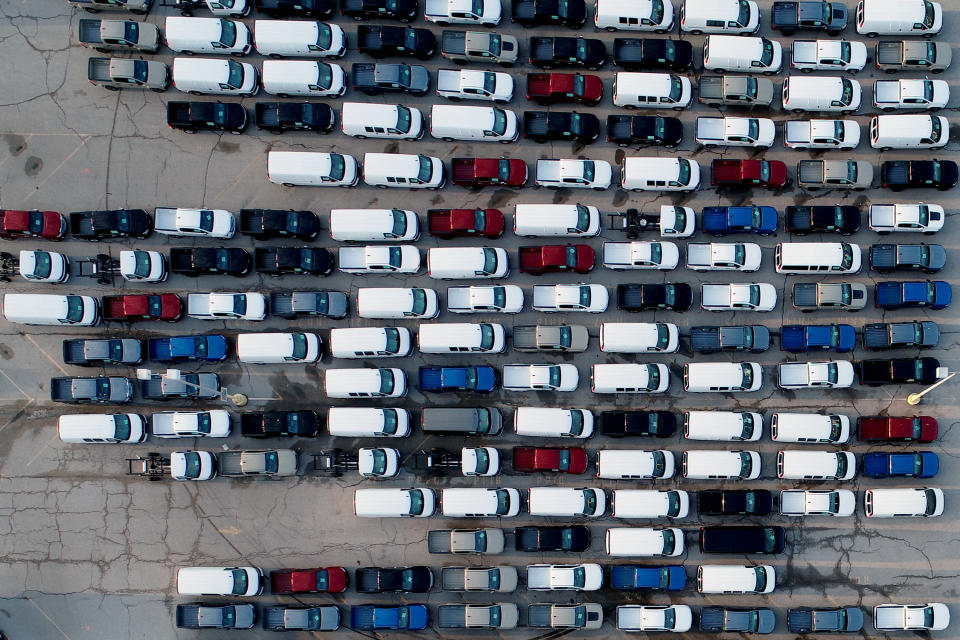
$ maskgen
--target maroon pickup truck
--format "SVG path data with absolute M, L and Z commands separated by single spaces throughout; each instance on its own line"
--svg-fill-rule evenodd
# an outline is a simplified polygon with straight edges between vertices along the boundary
M 933 442 L 938 436 L 938 423 L 934 418 L 926 416 L 910 417 L 870 416 L 858 417 L 858 439 L 862 441 L 912 442 L 928 443 Z
M 496 209 L 434 209 L 428 211 L 428 228 L 431 235 L 442 238 L 469 237 L 481 236 L 489 238 L 497 238 L 501 236 L 505 227 L 505 220 L 502 212 Z
M 711 182 L 712 186 L 738 186 L 742 187 L 759 186 L 770 189 L 782 188 L 790 183 L 787 173 L 787 167 L 783 161 L 714 159 L 711 166 L 712 171 Z
M 603 97 L 603 87 L 602 82 L 598 76 L 585 74 L 563 73 L 536 73 L 527 75 L 527 99 L 545 105 L 556 103 L 580 103 L 590 106 L 596 105 Z
M 59 212 L 49 211 L 0 210 L 0 238 L 12 239 L 23 238 L 40 238 L 52 240 L 60 240 L 65 236 L 67 228 L 66 221 Z
M 528 176 L 528 169 L 525 161 L 518 159 L 494 158 L 453 158 L 452 163 L 452 182 L 463 187 L 476 188 L 487 186 L 507 186 L 513 188 L 518 188 L 524 186 Z
M 348 577 L 345 569 L 341 567 L 327 567 L 325 568 L 295 569 L 283 569 L 271 571 L 270 576 L 271 590 L 273 594 L 336 593 L 345 591 L 348 584 Z
M 581 244 L 577 245 L 552 245 L 519 247 L 519 267 L 521 272 L 537 275 L 552 273 L 572 271 L 578 273 L 588 273 L 593 269 L 595 262 L 595 251 L 588 245 Z
M 183 306 L 180 297 L 175 294 L 160 294 L 158 295 L 130 295 L 106 296 L 102 298 L 103 319 L 110 321 L 164 320 L 172 322 L 180 320 L 183 314 Z

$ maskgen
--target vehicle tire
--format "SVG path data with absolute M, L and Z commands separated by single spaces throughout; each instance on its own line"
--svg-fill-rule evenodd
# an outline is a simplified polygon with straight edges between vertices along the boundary
M 191 91 L 187 93 L 191 94 L 189 95 L 199 96 L 204 95 L 200 92 L 196 91 Z
M 387 188 L 386 185 L 377 185 L 375 186 L 379 189 L 385 189 Z
M 449 23 L 446 21 L 436 21 L 435 24 L 441 27 L 444 27 L 449 26 Z
M 454 142 L 454 139 L 449 137 L 445 137 L 441 139 L 446 142 Z
M 232 130 L 229 132 L 233 135 L 241 135 L 245 132 L 241 130 L 240 131 L 236 130 Z
M 509 100 L 497 99 L 492 101 L 495 102 L 493 103 L 502 105 L 510 103 L 509 102 Z
M 162 93 L 162 92 L 166 91 L 166 88 L 150 88 L 150 91 L 158 93 Z
M 890 147 L 881 147 L 880 150 L 881 152 L 890 151 L 893 149 Z
M 602 187 L 592 187 L 592 190 L 597 191 L 603 191 L 607 189 L 603 187 Z
M 807 147 L 801 146 L 794 146 L 793 149 L 797 151 L 806 151 L 807 149 Z
M 791 113 L 798 115 L 803 113 L 805 111 L 802 109 L 793 109 L 792 111 L 791 109 Z
M 817 191 L 821 189 L 821 187 L 815 186 L 809 186 L 805 188 L 809 191 Z
M 889 75 L 891 75 L 897 73 L 897 69 L 887 69 L 883 71 Z M 942 71 L 933 71 L 930 73 L 942 73 Z
M 875 38 L 879 35 L 875 32 L 870 32 L 865 34 L 867 38 Z
M 933 74 L 942 74 L 944 71 L 944 69 L 937 69 L 935 70 L 931 70 L 930 73 Z M 890 73 L 895 73 L 894 69 L 887 72 Z
M 885 113 L 890 113 L 894 111 L 895 111 L 895 109 L 891 107 L 883 107 L 885 108 L 881 108 L 881 111 Z
M 684 107 L 673 107 L 672 110 L 675 111 L 683 111 L 684 109 Z
M 111 91 L 118 91 L 119 89 L 119 87 L 108 86 L 104 86 L 105 89 Z
M 594 65 L 592 66 L 587 66 L 586 68 L 591 71 L 594 71 L 599 70 L 600 66 Z
M 357 135 L 352 137 L 362 140 L 367 138 L 367 136 L 363 135 Z
M 461 100 L 461 98 L 456 96 L 447 96 L 448 99 L 453 102 L 460 102 Z
M 508 68 L 512 68 L 514 65 L 514 63 L 506 62 L 503 62 L 499 63 L 501 67 Z
M 282 186 L 289 187 L 293 187 L 296 186 L 292 183 L 282 183 Z
M 284 98 L 289 98 L 289 95 L 284 93 L 276 93 L 277 97 Z
M 801 71 L 801 73 L 805 73 L 807 74 L 812 73 L 813 70 L 809 68 L 803 68 L 799 71 Z
M 99 10 L 95 8 L 89 7 L 84 7 L 85 11 L 91 14 L 95 14 L 99 13 Z
M 502 144 L 510 144 L 516 141 L 515 139 L 505 139 L 498 141 Z
M 148 12 L 144 10 L 132 10 L 129 12 L 135 15 L 144 15 Z
M 616 32 L 616 28 L 612 27 L 605 27 L 605 31 L 606 31 L 611 33 Z
M 692 30 L 689 32 L 693 35 L 698 35 L 696 36 L 702 35 L 703 32 L 700 30 Z
M 541 68 L 545 70 L 550 70 L 553 68 L 551 64 L 547 63 L 549 64 L 543 64 L 539 65 L 540 67 Z
M 711 70 L 715 73 L 724 74 L 726 73 L 726 70 L 722 68 L 719 68 Z
M 363 17 L 361 16 L 351 16 L 354 21 L 359 21 L 363 20 Z

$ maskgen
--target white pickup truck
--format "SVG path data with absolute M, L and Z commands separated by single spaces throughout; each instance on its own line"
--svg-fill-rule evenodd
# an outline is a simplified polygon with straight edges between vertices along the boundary
M 783 362 L 778 364 L 778 386 L 784 389 L 846 388 L 852 385 L 854 377 L 854 369 L 852 363 L 848 361 L 820 361 L 818 362 Z
M 696 139 L 697 143 L 711 149 L 720 146 L 736 146 L 751 147 L 761 149 L 769 148 L 774 142 L 776 128 L 773 121 L 767 118 L 717 117 L 698 117 L 696 123 Z
M 593 313 L 601 313 L 605 311 L 609 303 L 609 293 L 604 285 L 594 284 L 571 284 L 567 285 L 535 285 L 533 289 L 533 310 L 547 312 L 564 312 L 583 311 Z
M 733 284 L 701 284 L 701 306 L 704 310 L 715 311 L 772 311 L 777 305 L 777 295 L 776 288 L 770 283 L 735 283 Z
M 151 416 L 151 433 L 154 437 L 163 438 L 212 437 L 221 438 L 230 436 L 231 426 L 231 420 L 229 412 L 224 410 L 212 410 L 208 411 L 176 411 L 156 413 Z
M 528 590 L 566 590 L 589 591 L 599 590 L 603 584 L 603 571 L 601 565 L 590 563 L 571 565 L 551 565 L 547 564 L 527 565 L 526 570 L 526 584 Z
M 894 231 L 913 232 L 920 232 L 930 235 L 943 228 L 946 213 L 941 205 L 916 204 L 874 204 L 870 206 L 868 220 L 870 229 L 881 234 L 886 234 Z
M 817 39 L 819 40 L 797 40 L 792 43 L 792 67 L 806 73 L 813 71 L 845 71 L 854 73 L 863 69 L 868 59 L 867 48 L 863 42 L 855 41 Z
M 687 267 L 692 270 L 701 272 L 706 271 L 731 270 L 746 272 L 754 272 L 759 269 L 761 262 L 761 250 L 758 244 L 754 243 L 689 243 L 687 247 Z
M 851 516 L 854 512 L 857 498 L 852 490 L 805 490 L 795 489 L 780 491 L 780 514 L 786 516 L 827 515 L 832 516 Z
M 613 270 L 642 269 L 671 270 L 676 268 L 679 262 L 680 251 L 676 244 L 672 242 L 655 242 L 634 241 L 630 242 L 603 242 L 603 266 Z
M 844 150 L 856 148 L 860 141 L 861 133 L 859 124 L 853 120 L 790 120 L 785 123 L 784 136 L 784 146 L 797 150 L 818 149 L 831 149 Z
M 588 188 L 596 190 L 604 190 L 610 187 L 612 176 L 612 168 L 609 162 L 600 160 L 560 159 L 539 159 L 536 166 L 536 185 L 552 188 Z
M 492 26 L 496 25 L 500 22 L 502 14 L 501 0 L 426 0 L 424 10 L 424 17 L 426 21 L 442 26 L 453 24 L 468 24 Z
M 648 632 L 653 631 L 686 632 L 692 627 L 693 615 L 691 608 L 687 605 L 622 605 L 616 607 L 616 626 L 618 630 L 631 632 Z
M 567 392 L 576 390 L 579 382 L 579 373 L 574 364 L 511 364 L 503 366 L 502 375 L 502 385 L 505 390 L 512 391 L 552 391 Z
M 940 603 L 931 603 L 907 605 L 891 604 L 874 605 L 874 625 L 876 630 L 881 631 L 908 630 L 923 631 L 947 629 L 950 619 L 950 613 L 947 605 Z
M 206 320 L 238 319 L 259 321 L 264 319 L 266 315 L 266 299 L 263 294 L 252 292 L 245 293 L 221 292 L 193 293 L 187 295 L 187 315 L 192 318 Z
M 475 286 L 451 287 L 447 289 L 447 307 L 449 312 L 464 314 L 493 312 L 500 313 L 519 313 L 522 309 L 524 301 L 523 289 L 516 285 L 505 285 L 501 286 Z
M 946 106 L 950 97 L 950 91 L 948 83 L 942 80 L 914 79 L 902 79 L 900 80 L 882 80 L 874 82 L 874 106 L 884 112 L 891 112 L 898 109 L 910 109 L 937 110 Z
M 465 99 L 491 101 L 502 104 L 509 102 L 513 98 L 514 84 L 513 77 L 506 73 L 463 69 L 465 70 L 437 70 L 437 94 L 454 101 Z
M 421 256 L 418 248 L 407 245 L 395 245 L 379 246 L 370 245 L 358 247 L 339 247 L 338 266 L 341 271 L 348 273 L 416 273 L 421 267 Z
M 228 239 L 233 237 L 236 231 L 236 219 L 233 213 L 223 210 L 198 209 L 157 207 L 154 213 L 154 228 L 157 233 L 173 236 L 218 238 L 223 239 Z

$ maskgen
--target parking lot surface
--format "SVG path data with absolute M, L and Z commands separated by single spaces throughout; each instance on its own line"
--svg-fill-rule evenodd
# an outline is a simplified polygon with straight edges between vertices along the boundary
M 599 352 L 600 322 L 674 322 L 685 336 L 697 325 L 764 324 L 777 336 L 782 325 L 936 320 L 941 329 L 940 345 L 928 353 L 952 371 L 959 369 L 960 318 L 955 309 L 883 312 L 872 307 L 872 284 L 882 278 L 865 268 L 851 280 L 869 285 L 871 300 L 864 312 L 800 314 L 789 305 L 791 284 L 816 279 L 775 273 L 774 245 L 792 238 L 781 227 L 772 237 L 735 237 L 761 243 L 764 263 L 757 274 L 630 271 L 533 277 L 513 269 L 507 282 L 522 285 L 529 300 L 519 316 L 458 316 L 442 310 L 438 322 L 489 321 L 512 325 L 561 322 L 588 326 L 592 340 L 587 352 L 553 357 L 507 350 L 496 356 L 420 355 L 373 363 L 404 368 L 412 382 L 408 395 L 396 403 L 330 401 L 323 392 L 324 369 L 364 365 L 325 357 L 315 365 L 242 365 L 232 358 L 215 367 L 229 391 L 249 396 L 247 409 L 324 409 L 329 406 L 499 406 L 507 417 L 520 405 L 613 409 L 720 410 L 829 412 L 851 416 L 928 414 L 940 421 L 940 439 L 924 448 L 941 456 L 941 471 L 933 481 L 856 479 L 842 484 L 778 481 L 774 465 L 779 445 L 768 437 L 744 447 L 762 452 L 763 474 L 741 488 L 848 488 L 858 491 L 857 512 L 850 518 L 761 519 L 788 527 L 787 552 L 773 557 L 701 556 L 696 545 L 699 527 L 722 519 L 694 516 L 670 523 L 686 531 L 688 588 L 681 592 L 517 592 L 506 597 L 524 608 L 531 603 L 593 601 L 605 604 L 607 621 L 594 637 L 619 635 L 611 620 L 616 604 L 643 603 L 772 607 L 779 618 L 773 638 L 786 637 L 787 607 L 857 605 L 869 613 L 875 603 L 941 601 L 960 612 L 957 499 L 960 482 L 953 428 L 960 419 L 957 382 L 948 382 L 911 409 L 904 400 L 917 386 L 786 392 L 776 386 L 776 362 L 819 358 L 784 354 L 776 344 L 762 355 L 693 355 L 685 337 L 677 354 L 636 357 Z M 354 315 L 342 320 L 269 318 L 262 323 L 183 321 L 176 323 L 104 324 L 95 329 L 31 327 L 0 321 L 0 612 L 0 626 L 10 639 L 193 638 L 199 633 L 175 629 L 176 583 L 177 567 L 253 565 L 267 570 L 285 567 L 499 564 L 631 562 L 604 556 L 603 533 L 608 526 L 661 526 L 665 523 L 592 521 L 593 546 L 584 554 L 523 554 L 514 552 L 478 558 L 427 554 L 428 529 L 561 524 L 526 515 L 504 520 L 357 519 L 352 496 L 356 487 L 466 487 L 597 486 L 605 488 L 739 488 L 730 481 L 598 481 L 592 465 L 583 476 L 502 474 L 493 478 L 418 478 L 406 471 L 390 481 L 361 480 L 354 471 L 333 479 L 311 473 L 308 454 L 332 447 L 397 446 L 404 456 L 428 447 L 497 446 L 507 460 L 520 439 L 510 431 L 491 439 L 430 436 L 418 430 L 400 444 L 338 439 L 256 442 L 234 435 L 225 441 L 152 441 L 136 446 L 67 445 L 57 438 L 56 417 L 72 409 L 49 401 L 49 378 L 89 371 L 62 364 L 61 340 L 101 335 L 143 337 L 197 333 L 298 330 L 325 332 L 332 327 L 386 325 Z M 166 127 L 165 103 L 189 98 L 180 92 L 105 91 L 85 81 L 88 51 L 77 44 L 77 20 L 85 15 L 60 1 L 0 0 L 0 58 L 6 65 L 0 108 L 0 204 L 3 208 L 69 211 L 90 209 L 180 207 L 310 209 L 326 217 L 331 208 L 403 208 L 425 215 L 430 208 L 501 208 L 510 220 L 516 203 L 584 203 L 611 214 L 632 207 L 652 213 L 665 203 L 694 207 L 753 203 L 773 206 L 902 202 L 938 202 L 948 211 L 945 229 L 929 239 L 947 248 L 947 267 L 935 278 L 958 281 L 960 190 L 892 193 L 876 188 L 860 193 L 803 190 L 719 192 L 707 182 L 712 158 L 748 158 L 749 150 L 697 150 L 693 132 L 695 117 L 718 112 L 698 105 L 679 113 L 686 133 L 679 150 L 619 148 L 601 139 L 593 145 L 446 143 L 427 136 L 416 142 L 357 140 L 339 133 L 270 135 L 251 126 L 244 135 L 185 134 Z M 619 165 L 625 156 L 681 156 L 699 161 L 706 184 L 691 194 L 667 195 L 527 188 L 469 190 L 450 184 L 438 192 L 280 187 L 265 178 L 268 150 L 420 153 L 444 158 L 498 156 L 524 159 L 532 168 L 538 158 L 587 158 Z M 219 479 L 200 483 L 153 482 L 126 475 L 128 457 L 178 449 L 260 448 L 264 445 L 301 449 L 303 476 L 273 481 Z M 449 283 L 431 280 L 424 270 L 413 276 L 248 276 L 244 278 L 171 276 L 165 284 L 134 286 L 117 278 L 116 289 L 77 278 L 57 287 L 14 280 L 4 292 L 62 292 L 92 295 L 139 292 L 261 291 L 325 288 L 350 292 L 353 307 L 358 286 L 422 286 L 444 291 Z M 566 362 L 577 365 L 581 382 L 576 393 L 495 393 L 485 396 L 423 394 L 414 384 L 419 365 Z M 605 314 L 541 315 L 528 307 L 533 285 L 582 281 L 603 284 L 612 292 L 623 282 L 688 282 L 695 290 L 695 306 L 690 312 L 624 313 L 612 306 Z M 596 396 L 589 391 L 590 364 L 633 361 L 667 363 L 672 385 L 664 395 Z M 863 515 L 862 496 L 866 487 L 939 486 L 947 493 L 944 516 L 870 521 Z M 687 394 L 681 389 L 684 362 L 748 360 L 764 365 L 764 387 L 751 394 Z M 696 566 L 701 563 L 774 564 L 778 588 L 769 595 L 701 596 L 695 590 Z M 770 282 L 778 288 L 779 302 L 773 313 L 711 314 L 698 309 L 700 282 Z M 802 153 L 784 148 L 780 130 L 773 148 L 757 155 L 786 162 L 791 172 L 806 157 L 851 158 L 878 165 L 886 159 L 956 158 L 957 141 L 932 155 L 924 151 L 874 152 L 865 137 L 855 152 Z M 146 240 L 94 244 L 72 239 L 60 244 L 0 241 L 1 249 L 44 248 L 78 258 L 130 248 L 161 250 L 193 241 L 154 235 Z M 479 603 L 497 598 L 451 593 L 363 596 L 351 588 L 344 595 L 299 597 L 301 603 L 336 603 L 349 621 L 349 605 L 368 602 Z M 598 435 L 582 444 L 591 453 L 603 447 L 687 449 L 730 449 L 730 443 L 632 440 L 614 441 Z M 510 23 L 507 2 L 499 31 L 519 37 L 523 60 L 529 35 L 581 35 L 603 39 L 637 35 L 547 28 L 523 29 Z M 886 77 L 871 64 L 854 76 L 864 87 L 864 107 L 852 117 L 867 131 L 872 81 Z M 600 117 L 625 112 L 611 104 L 612 63 L 600 69 L 605 99 L 595 108 L 578 107 Z M 960 9 L 946 1 L 942 42 L 956 43 L 960 34 Z M 536 69 L 525 62 L 511 69 L 519 89 L 507 109 L 526 110 L 524 75 Z M 509 230 L 490 245 L 506 248 L 514 261 L 517 247 L 546 241 L 518 238 Z M 366 58 L 357 53 L 353 21 L 336 16 L 349 35 L 344 67 Z M 424 231 L 416 247 L 479 246 L 480 240 L 439 240 Z M 855 452 L 906 450 L 912 447 L 868 446 L 854 439 L 842 448 Z M 865 249 L 881 239 L 864 226 L 851 240 Z M 623 232 L 607 229 L 589 243 L 599 252 L 602 241 L 625 240 Z M 425 109 L 442 99 L 430 94 L 397 101 Z M 187 404 L 133 404 L 139 413 L 178 408 Z M 173 8 L 158 6 L 145 19 L 161 26 Z M 392 102 L 395 97 L 347 93 L 346 100 Z M 769 37 L 770 0 L 761 0 L 762 34 Z M 225 245 L 253 250 L 254 240 L 239 235 Z M 703 37 L 672 34 L 693 41 L 698 74 Z M 543 631 L 522 627 L 502 635 L 533 638 Z M 294 603 L 290 597 L 263 595 L 256 604 Z M 768 113 L 778 124 L 797 116 L 775 109 Z M 432 71 L 453 66 L 437 57 L 425 64 Z M 254 101 L 274 99 L 264 94 L 240 101 L 252 112 Z M 960 63 L 940 77 L 955 85 Z M 910 234 L 895 234 L 887 242 L 917 242 Z M 170 63 L 173 53 L 163 48 L 152 58 Z M 335 248 L 324 230 L 315 245 Z M 259 628 L 236 634 L 254 638 L 268 635 Z M 941 115 L 956 117 L 956 96 Z M 204 406 L 238 411 L 231 404 L 215 402 Z M 529 437 L 523 444 L 563 444 Z M 723 519 L 723 524 L 747 524 L 749 519 Z M 843 37 L 864 40 L 849 26 Z M 870 357 L 859 348 L 845 359 Z M 871 357 L 914 356 L 900 351 Z M 868 614 L 864 634 L 875 634 Z M 956 626 L 937 637 L 957 637 Z M 330 636 L 356 635 L 345 627 Z M 448 638 L 472 634 L 430 632 Z M 711 241 L 700 232 L 691 241 Z

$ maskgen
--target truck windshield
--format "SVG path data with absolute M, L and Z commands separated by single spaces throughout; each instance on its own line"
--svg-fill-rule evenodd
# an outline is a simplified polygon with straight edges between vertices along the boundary
M 480 350 L 484 351 L 488 351 L 493 348 L 495 339 L 493 326 L 487 323 L 480 323 L 480 329 L 481 333 Z M 391 330 L 396 331 L 396 328 Z
M 649 390 L 658 389 L 660 382 L 660 369 L 654 364 L 647 364 L 648 382 L 647 387 Z
M 314 22 L 317 26 L 317 34 L 316 45 L 319 50 L 328 50 L 332 42 L 332 31 L 329 25 L 319 22 Z
M 399 269 L 402 265 L 402 248 L 397 246 L 393 246 L 388 248 L 388 261 L 389 265 L 395 269 Z
M 583 433 L 584 421 L 584 417 L 581 410 L 570 410 L 570 435 L 575 437 L 580 435 Z
M 769 161 L 761 161 L 760 166 L 760 180 L 763 182 L 769 182 L 771 174 L 771 169 Z
M 27 225 L 29 230 L 32 234 L 39 235 L 42 233 L 44 224 L 44 217 L 42 212 L 30 212 L 28 215 L 28 223 Z
M 749 118 L 748 121 L 748 129 L 747 136 L 752 140 L 757 140 L 759 137 L 759 120 L 755 118 Z
M 746 87 L 744 93 L 750 100 L 754 100 L 757 95 L 758 85 L 757 78 L 750 77 L 746 79 Z
M 665 608 L 664 611 L 664 616 L 663 629 L 674 629 L 676 622 L 676 614 L 674 608 Z
M 264 471 L 267 473 L 277 473 L 279 469 L 279 457 L 276 451 L 265 452 L 264 459 Z
M 827 379 L 832 385 L 838 381 L 838 368 L 836 363 L 829 363 L 827 367 Z
M 580 306 L 585 307 L 589 307 L 591 300 L 591 291 L 589 285 L 579 286 L 579 300 Z
M 395 385 L 394 373 L 389 369 L 380 369 L 380 386 L 379 393 L 382 395 L 389 395 L 393 392 Z
M 408 133 L 410 130 L 412 119 L 410 109 L 401 105 L 397 105 L 397 123 L 395 127 L 396 130 L 401 133 Z
M 211 415 L 207 412 L 202 412 L 197 414 L 197 421 L 196 428 L 198 433 L 207 434 L 211 433 Z
M 559 366 L 551 366 L 549 369 L 549 385 L 553 387 L 559 387 L 561 382 L 561 371 Z
M 936 298 L 936 287 L 934 283 L 931 282 L 926 285 L 926 301 L 930 303 L 934 302 Z
M 142 84 L 146 83 L 148 79 L 148 65 L 146 61 L 142 60 L 136 60 L 134 63 L 134 71 L 133 75 L 136 82 Z
M 734 264 L 742 266 L 745 262 L 745 246 L 739 243 L 734 246 Z
M 659 264 L 662 258 L 662 245 L 658 242 L 654 242 L 650 244 L 650 258 L 652 263 Z
M 407 569 L 401 572 L 401 580 L 402 586 L 404 591 L 409 591 L 413 590 L 415 577 L 413 569 Z
M 204 359 L 207 354 L 207 346 L 206 337 L 199 336 L 193 339 L 193 343 L 195 354 L 198 359 Z
M 595 163 L 592 161 L 582 161 L 583 175 L 584 181 L 589 182 L 593 182 L 595 175 Z
M 664 287 L 664 302 L 666 305 L 671 307 L 676 304 L 676 290 L 673 284 L 665 284 Z
M 488 72 L 484 73 L 483 80 L 483 88 L 485 93 L 489 95 L 494 95 L 496 88 L 496 73 Z
M 498 179 L 502 182 L 508 182 L 510 175 L 510 161 L 506 159 L 502 159 L 498 161 Z
M 430 157 L 422 156 L 418 156 L 419 166 L 417 177 L 417 180 L 421 183 L 425 184 L 429 183 L 433 173 L 433 161 Z
M 477 387 L 478 379 L 478 375 L 477 368 L 473 367 L 468 367 L 464 369 L 464 387 L 467 389 L 471 389 L 475 390 Z
M 570 460 L 571 458 L 569 449 L 563 449 L 558 452 L 558 461 L 557 466 L 558 470 L 563 471 L 568 471 L 570 467 Z
M 678 158 L 678 175 L 677 182 L 681 185 L 687 185 L 690 183 L 691 171 L 690 161 L 684 158 Z M 679 216 L 678 219 L 678 228 L 683 228 L 679 226 Z
M 485 210 L 481 209 L 476 209 L 474 213 L 474 231 L 481 231 L 485 229 Z
M 924 4 L 924 8 L 923 29 L 930 29 L 933 27 L 935 19 L 935 9 L 933 3 L 925 0 Z
M 769 40 L 763 37 L 762 42 L 762 51 L 760 59 L 761 64 L 766 67 L 771 66 L 774 56 L 774 48 L 773 43 Z
M 123 344 L 121 340 L 108 340 L 108 348 L 109 358 L 112 362 L 121 363 L 123 359 Z
M 574 76 L 573 86 L 573 90 L 575 95 L 579 97 L 583 97 L 585 93 L 585 77 L 579 73 Z
M 760 301 L 760 291 L 759 286 L 751 285 L 749 291 L 749 302 L 751 306 L 758 306 Z
M 507 124 L 507 118 L 506 114 L 502 109 L 494 108 L 493 110 L 494 120 L 491 129 L 495 135 L 500 136 L 505 135 Z
M 210 210 L 201 210 L 199 213 L 199 221 L 198 228 L 206 233 L 212 232 L 214 224 L 214 213 Z
M 488 608 L 489 614 L 489 623 L 492 628 L 498 628 L 501 622 L 501 606 L 492 606 Z M 494 582 L 499 582 L 498 578 L 495 580 L 491 580 L 490 584 L 491 588 L 495 587 Z
M 577 50 L 576 55 L 577 59 L 584 61 L 588 60 L 588 41 L 580 37 L 577 42 Z
M 242 569 L 234 569 L 231 571 L 233 582 L 233 588 L 231 593 L 234 595 L 245 595 L 248 587 L 248 577 L 246 571 Z
M 932 607 L 925 607 L 923 610 L 923 622 L 924 626 L 929 628 L 933 626 L 934 622 L 934 611 Z
M 683 94 L 683 84 L 681 78 L 671 74 L 671 84 L 668 96 L 669 102 L 676 103 L 680 102 Z
M 841 41 L 840 46 L 840 59 L 842 63 L 847 64 L 851 61 L 851 43 L 848 41 Z
M 492 307 L 496 309 L 504 309 L 506 300 L 506 295 L 505 288 L 501 286 L 493 287 L 492 295 L 493 293 L 493 300 Z
M 484 274 L 493 274 L 496 272 L 498 263 L 496 251 L 492 248 L 483 248 L 483 265 L 482 270 Z
M 676 540 L 674 531 L 670 529 L 665 529 L 661 531 L 663 542 L 663 548 L 662 555 L 672 555 L 675 550 Z
M 398 414 L 396 409 L 382 409 L 383 421 L 383 433 L 388 434 L 395 434 L 398 430 Z
M 236 25 L 233 21 L 225 19 L 220 19 L 221 34 L 219 39 L 219 43 L 224 48 L 233 48 L 237 39 L 237 32 Z
M 303 360 L 307 355 L 307 342 L 306 335 L 302 333 L 293 333 L 292 336 L 293 343 L 292 356 L 291 356 L 293 360 Z
M 397 70 L 398 74 L 398 84 L 403 87 L 410 87 L 411 74 L 411 70 L 410 66 L 403 64 L 404 65 L 399 65 Z
M 656 326 L 657 337 L 656 342 L 656 349 L 659 351 L 666 349 L 669 343 L 669 330 L 666 324 L 662 323 L 657 323 Z
M 744 496 L 744 511 L 747 513 L 753 513 L 755 510 L 756 499 L 756 495 L 753 491 L 748 491 Z
M 231 88 L 238 91 L 243 85 L 244 75 L 242 64 L 232 60 L 228 60 L 228 75 L 226 84 Z
M 923 97 L 926 102 L 932 102 L 934 93 L 933 84 L 931 81 L 923 81 Z
M 423 289 L 415 288 L 411 290 L 411 292 L 413 301 L 411 310 L 414 315 L 420 316 L 425 313 L 427 305 L 426 293 Z
M 409 607 L 403 606 L 398 608 L 397 613 L 397 624 L 398 628 L 404 629 L 409 626 L 409 617 L 410 619 Z M 421 512 L 422 510 L 422 498 L 421 500 Z M 420 511 L 415 513 L 419 515 Z
M 738 15 L 736 19 L 736 26 L 741 27 L 745 27 L 749 24 L 750 14 L 750 6 L 747 0 L 739 0 L 738 5 Z
M 192 479 L 200 477 L 201 465 L 200 455 L 196 452 L 183 452 L 185 466 L 184 477 Z
M 502 51 L 502 37 L 498 34 L 490 34 L 489 37 L 488 51 L 491 55 L 495 57 L 500 55 Z

